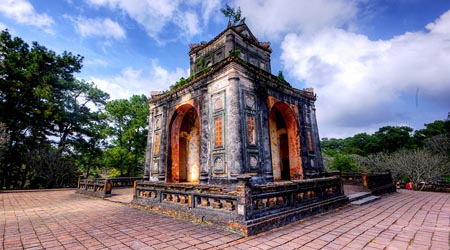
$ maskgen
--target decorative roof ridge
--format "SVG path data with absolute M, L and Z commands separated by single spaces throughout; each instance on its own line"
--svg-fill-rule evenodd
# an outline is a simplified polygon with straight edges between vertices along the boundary
M 158 101 L 170 95 L 176 94 L 190 87 L 207 77 L 213 74 L 221 69 L 226 65 L 232 62 L 237 62 L 238 64 L 256 74 L 261 75 L 279 84 L 282 84 L 283 87 L 303 96 L 311 99 L 316 100 L 317 96 L 313 92 L 312 88 L 308 88 L 303 90 L 292 87 L 289 83 L 286 84 L 280 83 L 277 77 L 271 73 L 263 70 L 255 66 L 248 63 L 237 56 L 231 54 L 230 56 L 216 64 L 212 65 L 208 71 L 204 72 L 197 77 L 193 78 L 190 82 L 176 89 L 163 93 L 154 95 L 149 99 L 149 103 Z

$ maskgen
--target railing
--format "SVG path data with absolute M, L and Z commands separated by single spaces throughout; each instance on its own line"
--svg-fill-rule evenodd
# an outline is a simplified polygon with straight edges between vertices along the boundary
M 192 209 L 193 208 L 201 208 L 218 210 L 227 212 L 236 210 L 237 198 L 235 192 L 226 191 L 218 186 L 208 186 L 185 184 L 171 184 L 160 182 L 141 181 L 137 183 L 134 193 L 134 199 L 146 205 L 155 204 L 165 204 L 171 206 L 177 205 Z
M 392 192 L 395 192 L 396 190 L 392 177 L 391 173 L 390 172 L 387 172 L 383 173 L 376 173 L 363 175 L 363 186 L 366 189 L 371 191 L 372 193 L 377 194 Z M 366 182 L 364 182 L 365 178 Z
M 420 183 L 417 185 L 417 189 L 423 191 L 444 192 L 449 193 L 450 193 L 450 182 L 446 181 L 438 181 L 436 182 L 425 183 L 425 184 Z M 404 183 L 403 186 L 404 188 Z
M 114 178 L 109 178 L 111 179 L 113 183 L 113 187 L 115 188 L 124 187 L 132 187 L 134 186 L 134 182 L 138 180 L 142 180 L 142 177 L 116 177 Z
M 340 175 L 344 183 L 344 184 L 361 185 L 363 184 L 362 175 L 361 173 L 341 173 Z
M 117 188 L 122 187 L 130 187 L 134 186 L 134 181 L 143 179 L 140 177 L 130 177 L 108 178 L 101 178 L 87 179 L 80 177 L 78 183 L 78 187 L 76 192 L 79 193 L 91 195 L 99 197 L 109 197 L 112 195 L 112 191 L 113 187 Z
M 100 197 L 107 197 L 111 196 L 111 192 L 112 190 L 113 184 L 112 180 L 108 178 L 104 178 L 86 179 L 79 178 L 78 184 L 77 193 L 87 194 Z
M 142 181 L 136 182 L 134 193 L 133 206 L 143 207 L 179 217 L 189 218 L 193 220 L 210 222 L 230 228 L 244 234 L 249 235 L 268 230 L 275 227 L 284 225 L 309 215 L 346 204 L 348 200 L 343 193 L 342 182 L 338 176 L 298 181 L 277 182 L 261 185 L 251 185 L 250 176 L 239 176 L 237 184 L 226 188 L 220 186 Z
M 326 178 L 310 179 L 302 181 L 296 181 L 288 182 L 282 185 L 275 183 L 267 185 L 263 185 L 252 187 L 250 201 L 252 209 L 249 215 L 249 219 L 253 219 L 288 210 L 313 204 L 343 195 L 342 181 L 335 177 L 328 177 Z

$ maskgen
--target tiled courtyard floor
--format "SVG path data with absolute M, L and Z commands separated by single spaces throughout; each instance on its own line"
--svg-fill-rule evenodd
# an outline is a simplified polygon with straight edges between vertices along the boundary
M 313 217 L 276 230 L 247 238 L 206 225 L 201 225 L 131 208 L 122 203 L 76 195 L 74 190 L 23 192 L 0 193 L 0 249 L 177 249 L 360 249 L 450 249 L 450 194 L 406 191 L 384 196 L 378 201 L 359 207 L 349 206 L 337 211 L 320 216 Z

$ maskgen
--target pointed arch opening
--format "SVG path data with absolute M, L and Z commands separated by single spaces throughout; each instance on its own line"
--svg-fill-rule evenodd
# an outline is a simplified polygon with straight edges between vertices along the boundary
M 293 180 L 302 179 L 303 175 L 300 154 L 300 143 L 297 122 L 293 112 L 286 103 L 278 102 L 272 106 L 269 116 L 270 141 L 272 160 L 272 168 L 274 181 Z
M 199 182 L 200 172 L 200 124 L 198 115 L 194 107 L 189 104 L 185 104 L 177 108 L 172 121 L 170 132 L 170 154 L 168 177 L 168 181 L 173 182 L 191 182 L 195 183 Z

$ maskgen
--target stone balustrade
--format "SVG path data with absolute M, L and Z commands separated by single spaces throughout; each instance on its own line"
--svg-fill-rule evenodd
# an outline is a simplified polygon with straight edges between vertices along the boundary
M 92 179 L 84 178 L 83 179 L 81 175 L 78 182 L 77 193 L 90 195 L 98 197 L 102 197 L 102 198 L 111 196 L 113 187 L 115 188 L 124 187 L 133 187 L 135 181 L 143 179 L 140 177 L 129 177 L 107 178 L 94 178 Z
M 251 235 L 284 225 L 307 216 L 344 205 L 348 203 L 348 198 L 343 194 L 342 181 L 338 176 L 304 180 L 278 182 L 267 184 L 260 184 L 252 185 L 249 176 L 239 176 L 237 184 L 224 187 L 209 185 L 140 181 L 136 182 L 134 193 L 133 206 L 147 209 L 178 217 L 190 219 L 194 221 L 211 223 L 247 235 Z

